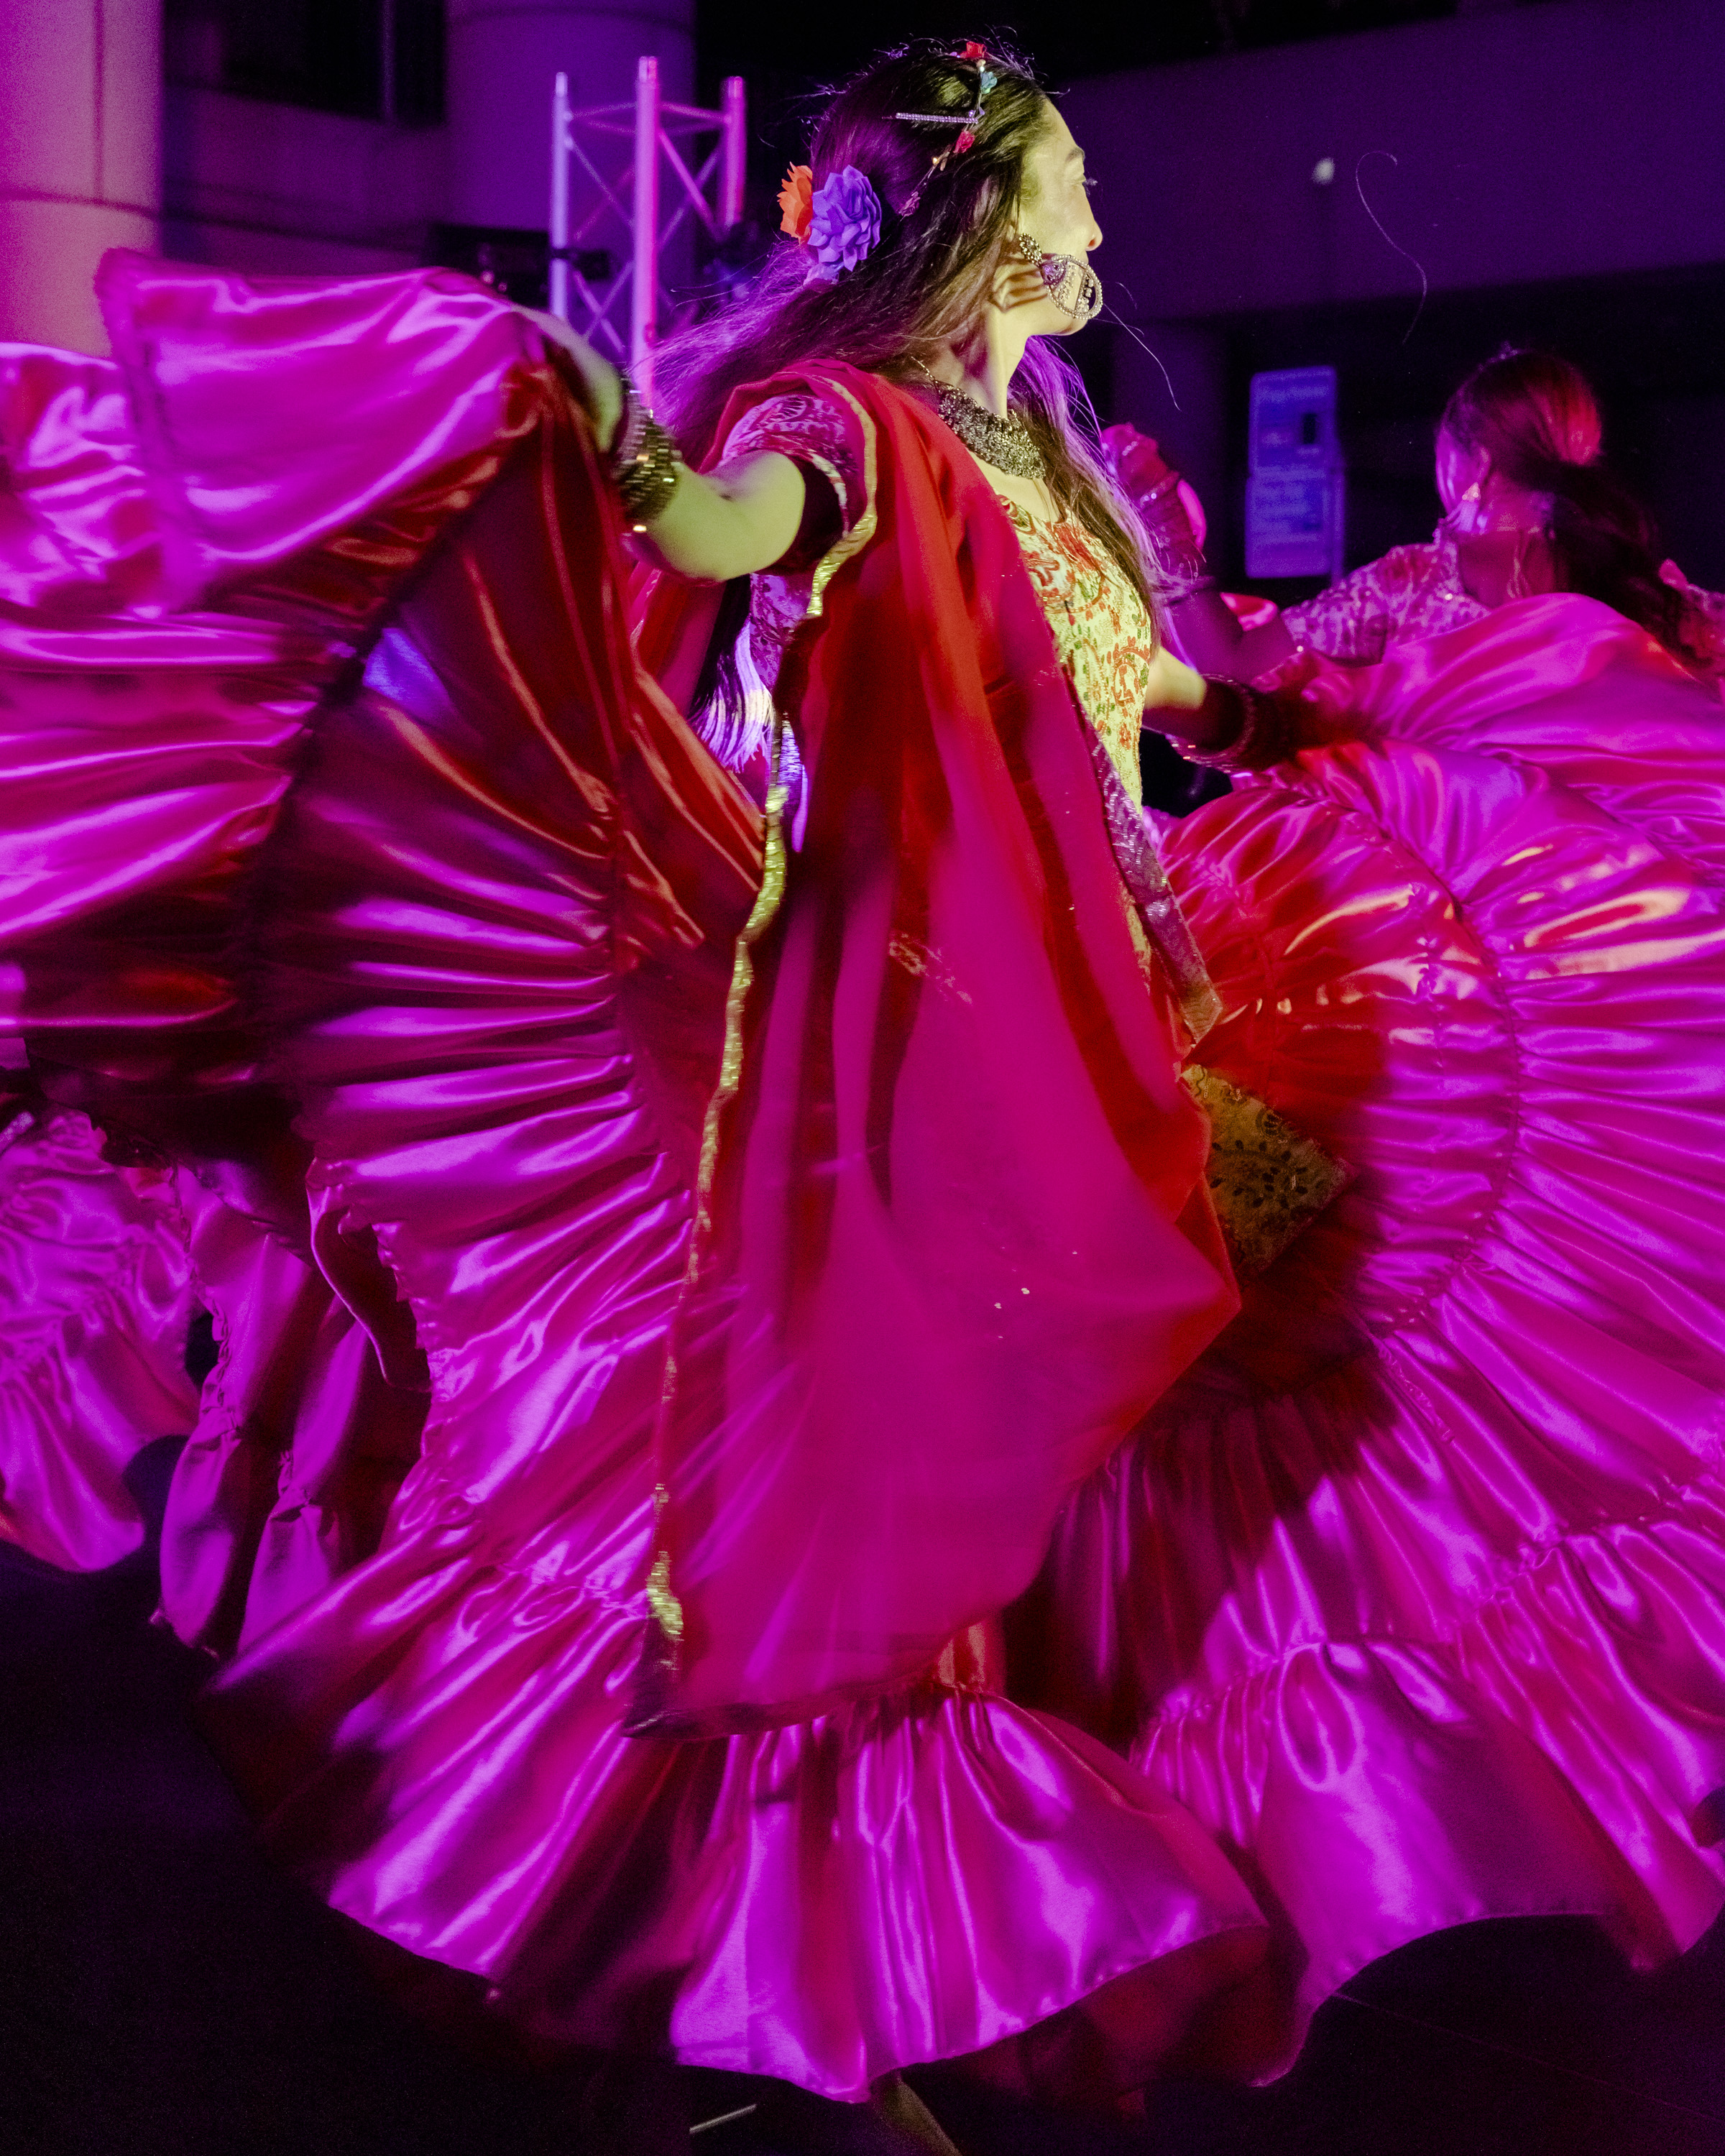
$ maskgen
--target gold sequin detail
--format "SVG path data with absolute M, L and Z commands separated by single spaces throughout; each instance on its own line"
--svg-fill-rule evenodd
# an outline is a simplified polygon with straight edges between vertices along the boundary
M 973 1000 L 932 948 L 899 932 L 888 941 L 888 956 L 913 977 L 927 980 L 942 991 L 968 1006 Z
M 769 784 L 765 807 L 762 880 L 751 912 L 737 939 L 726 1000 L 719 1078 L 704 1116 L 688 1254 L 677 1311 L 674 1314 L 660 1391 L 659 1452 L 676 1399 L 678 1379 L 676 1347 L 683 1311 L 699 1280 L 711 1229 L 711 1200 L 716 1183 L 724 1114 L 739 1091 L 742 1070 L 745 1010 L 753 978 L 753 948 L 774 920 L 783 899 L 788 875 L 783 817 L 789 795 L 782 778 L 786 719 L 775 707 L 770 740 Z M 875 436 L 872 421 L 859 401 L 835 382 L 829 387 L 856 412 L 865 445 L 865 507 L 854 526 L 829 549 L 813 573 L 804 621 L 823 613 L 825 592 L 837 570 L 872 538 L 877 527 Z M 653 1558 L 644 1593 L 656 1637 L 656 1658 L 662 1672 L 674 1678 L 679 1668 L 685 1617 L 672 1587 L 670 1557 L 660 1528 L 670 1495 L 662 1481 L 656 1490 Z
M 683 1610 L 670 1587 L 670 1553 L 661 1548 L 656 1555 L 647 1584 L 646 1594 L 650 1613 L 665 1641 L 674 1649 L 680 1646 L 684 1627 Z
M 1263 1272 L 1354 1177 L 1353 1168 L 1326 1153 L 1315 1142 L 1301 1135 L 1268 1104 L 1201 1065 L 1190 1065 L 1182 1073 L 1187 1086 L 1210 1122 L 1213 1139 L 1205 1177 L 1237 1271 L 1246 1278 Z

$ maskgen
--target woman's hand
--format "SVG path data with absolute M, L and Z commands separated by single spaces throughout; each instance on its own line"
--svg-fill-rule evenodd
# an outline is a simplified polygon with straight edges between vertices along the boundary
M 1167 581 L 1169 631 L 1184 653 L 1214 675 L 1248 680 L 1281 662 L 1295 648 L 1285 627 L 1276 614 L 1245 632 L 1206 570 L 1202 549 L 1205 530 L 1203 510 L 1195 493 L 1163 456 L 1157 442 L 1126 423 L 1104 430 L 1102 444 L 1118 482 L 1140 512 L 1158 568 Z
M 1130 423 L 1119 423 L 1103 429 L 1101 440 L 1110 464 L 1123 491 L 1136 502 L 1148 495 L 1164 481 L 1178 476 L 1161 453 L 1156 439 L 1144 435 Z
M 1195 490 L 1166 461 L 1155 439 L 1145 436 L 1129 423 L 1119 423 L 1102 431 L 1101 442 L 1119 485 L 1134 504 L 1158 546 L 1172 546 L 1176 551 L 1201 556 L 1206 536 L 1207 520 Z
M 735 460 L 705 475 L 684 470 L 665 508 L 632 543 L 641 552 L 692 581 L 721 582 L 768 567 L 788 551 L 799 531 L 806 493 L 801 473 L 791 459 L 770 452 Z M 579 372 L 592 412 L 596 444 L 603 454 L 612 449 L 623 412 L 623 393 L 619 372 L 560 318 L 537 310 L 521 308 L 546 339 L 569 356 Z
M 602 453 L 608 451 L 614 441 L 623 408 L 623 393 L 619 371 L 596 351 L 567 323 L 548 312 L 524 307 L 518 310 L 536 326 L 547 341 L 570 356 L 583 382 L 593 420 L 595 441 Z

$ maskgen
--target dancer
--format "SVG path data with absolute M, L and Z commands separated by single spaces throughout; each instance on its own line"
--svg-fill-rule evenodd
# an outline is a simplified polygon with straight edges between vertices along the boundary
M 1308 2011 L 1363 1964 L 1431 1929 L 1490 1917 L 1592 1912 L 1644 1966 L 1694 1943 L 1725 1903 L 1725 1148 L 1714 1104 L 1725 1053 L 1725 726 L 1686 642 L 1671 649 L 1620 607 L 1559 591 L 1443 601 L 1466 619 L 1353 668 L 1302 651 L 1281 668 L 1266 731 L 1232 792 L 1166 829 L 1164 856 L 1224 1006 L 1201 1053 L 1217 1081 L 1251 1089 L 1356 1171 L 1351 1188 L 1245 1288 L 1241 1315 L 1066 1509 L 1042 1579 L 1009 1626 L 1014 1689 L 1106 1736 L 1210 1825 L 1271 1912 L 1293 1999 L 1291 2048 Z M 1585 558 L 1573 526 L 1559 516 L 1549 560 Z M 1624 598 L 1664 606 L 1645 561 Z M 1499 547 L 1500 566 L 1531 558 L 1524 533 Z
M 841 95 L 786 192 L 789 234 L 757 307 L 669 376 L 684 448 L 717 466 L 705 489 L 579 346 L 583 398 L 491 296 L 441 276 L 278 290 L 119 262 L 105 293 L 146 439 L 113 450 L 137 559 L 82 571 L 76 620 L 32 619 L 13 817 L 59 831 L 17 960 L 33 1071 L 205 1164 L 243 1214 L 314 1260 L 427 1430 L 374 1554 L 252 1636 L 212 1691 L 211 1728 L 280 1853 L 386 1938 L 480 1979 L 497 2010 L 548 2039 L 662 2051 L 858 2098 L 901 2065 L 958 2057 L 1014 2085 L 1127 2086 L 1204 2010 L 1245 2070 L 1274 2066 L 1325 1987 L 1402 1937 L 1480 1914 L 1596 1908 L 1645 1956 L 1696 1934 L 1722 1892 L 1699 1828 L 1721 1762 L 1712 1444 L 1722 1178 L 1706 1098 L 1719 978 L 1717 707 L 1631 624 L 1575 595 L 1507 604 L 1430 662 L 1324 669 L 1270 695 L 1203 684 L 1159 648 L 1125 516 L 1074 441 L 1046 348 L 1014 346 L 1085 311 L 1093 227 L 1052 110 L 1018 69 L 919 45 Z M 1357 1170 L 1356 1184 L 1292 1241 L 1265 1221 L 1239 1320 L 1202 1185 L 1203 1137 L 1174 1070 L 1219 994 L 1201 1086 L 1259 1092 Z M 1209 949 L 1209 993 L 1132 803 L 1130 731 L 1152 701 L 1158 725 L 1255 779 L 1182 827 L 1168 860 Z M 773 682 L 764 819 L 639 668 L 641 659 L 737 760 L 763 731 L 747 682 Z M 629 644 L 604 465 L 616 415 L 624 517 L 660 562 Z M 1237 1993 L 1266 1935 L 1240 1872 L 1262 1888 L 1292 2012 L 1271 2037 Z M 148 831 L 100 889 L 77 845 L 105 800 Z M 1011 1602 L 1010 1686 L 1090 1724 L 1090 1738 L 1001 1696 L 989 1616 Z M 1313 1157 L 1261 1118 L 1251 1128 L 1279 1197 Z M 1641 1599 L 1614 1635 L 1608 1555 Z M 1173 1782 L 1187 1811 L 1098 1741 Z M 350 1426 L 333 1381 L 314 1425 Z
M 1588 593 L 1640 624 L 1701 678 L 1725 675 L 1725 602 L 1689 584 L 1672 563 L 1659 562 L 1647 512 L 1599 466 L 1603 425 L 1593 390 L 1576 368 L 1553 355 L 1507 348 L 1471 373 L 1447 403 L 1437 434 L 1435 479 L 1445 512 L 1430 542 L 1396 548 L 1274 619 L 1245 632 L 1216 592 L 1171 470 L 1152 443 L 1127 425 L 1111 428 L 1107 437 L 1123 482 L 1137 500 L 1169 583 L 1169 618 L 1178 647 L 1198 665 L 1216 673 L 1256 675 L 1273 669 L 1299 644 L 1351 665 L 1377 663 L 1390 648 L 1475 622 L 1508 600 L 1559 590 Z
M 1130 2087 L 1263 1953 L 1262 1916 L 1204 1834 L 1104 1748 L 1002 1697 L 988 1622 L 1033 1577 L 1060 1502 L 1230 1317 L 1236 1298 L 1204 1179 L 1207 1131 L 1178 1066 L 1212 1000 L 1129 793 L 1146 698 L 1173 700 L 1204 732 L 1240 719 L 1158 645 L 1131 523 L 1067 415 L 1071 378 L 1037 341 L 1084 318 L 1095 242 L 1076 145 L 1024 69 L 924 43 L 871 69 L 834 104 L 788 192 L 793 233 L 752 309 L 685 369 L 679 422 L 703 479 L 578 343 L 562 355 L 493 296 L 447 275 L 280 288 L 111 258 L 101 288 L 134 425 L 110 374 L 23 359 L 12 467 L 41 566 L 34 603 L 10 619 L 11 821 L 34 838 L 8 923 L 32 1083 L 149 1141 L 220 1210 L 198 1280 L 223 1352 L 170 1520 L 164 1593 L 200 1564 L 196 1637 L 238 1653 L 205 1701 L 211 1735 L 281 1857 L 384 1938 L 458 1972 L 530 2035 L 738 2069 L 858 2101 L 914 2063 L 963 2056 L 1010 2087 Z M 640 664 L 718 727 L 731 724 L 721 582 L 747 573 L 750 660 L 775 686 L 777 773 L 760 816 Z M 250 1554 L 280 1534 L 321 1552 L 332 1587 L 259 1609 Z M 629 640 L 622 528 L 666 565 Z M 380 1529 L 372 1511 L 419 1417 L 424 1444 Z M 56 491 L 79 396 L 88 423 L 76 490 Z M 786 738 L 807 778 L 788 833 Z

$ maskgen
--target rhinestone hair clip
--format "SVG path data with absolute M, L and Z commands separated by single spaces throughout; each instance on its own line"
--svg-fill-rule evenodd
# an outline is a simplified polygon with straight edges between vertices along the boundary
M 967 110 L 932 113 L 900 111 L 892 116 L 898 121 L 911 124 L 959 127 L 960 132 L 952 148 L 932 159 L 933 169 L 943 167 L 949 157 L 962 155 L 973 145 L 983 115 L 984 103 L 1000 78 L 989 65 L 986 48 L 973 40 L 953 59 L 961 64 L 974 64 L 978 69 L 978 87 L 975 102 Z

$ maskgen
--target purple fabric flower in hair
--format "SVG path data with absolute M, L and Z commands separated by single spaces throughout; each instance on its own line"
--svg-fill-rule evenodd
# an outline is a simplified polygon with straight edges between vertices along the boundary
M 806 240 L 814 257 L 809 275 L 818 281 L 833 283 L 843 271 L 854 270 L 880 242 L 881 213 L 880 200 L 866 175 L 855 166 L 848 166 L 826 181 L 813 195 Z

